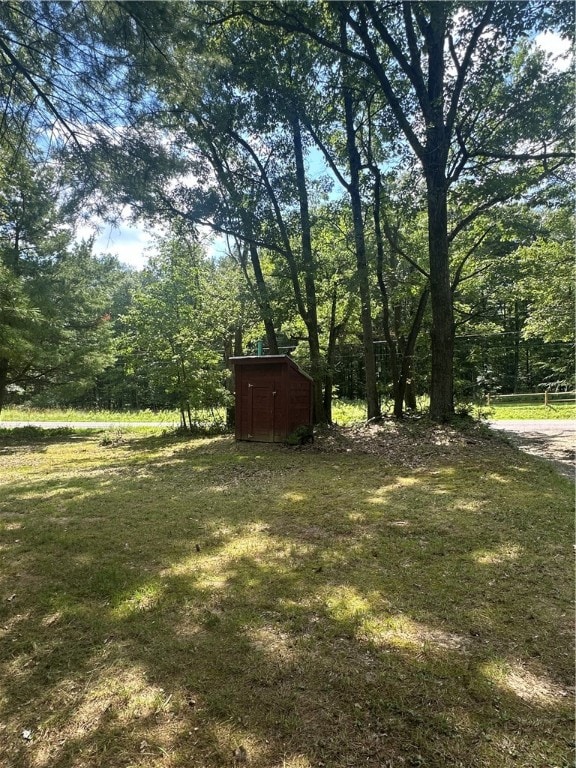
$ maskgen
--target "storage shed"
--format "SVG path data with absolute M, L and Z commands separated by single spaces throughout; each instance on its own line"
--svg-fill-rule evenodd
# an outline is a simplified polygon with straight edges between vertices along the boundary
M 235 435 L 237 440 L 244 440 L 264 442 L 284 442 L 298 427 L 312 427 L 313 380 L 286 355 L 233 357 L 229 360 L 234 364 L 235 380 Z

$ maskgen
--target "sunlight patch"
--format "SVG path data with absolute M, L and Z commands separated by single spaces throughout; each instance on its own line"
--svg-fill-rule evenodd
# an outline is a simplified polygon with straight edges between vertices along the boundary
M 61 620 L 63 615 L 61 611 L 57 611 L 44 617 L 41 622 L 41 625 L 45 627 L 50 627 L 57 623 Z
M 524 551 L 520 546 L 513 544 L 504 544 L 493 550 L 478 550 L 472 554 L 472 558 L 478 563 L 484 565 L 494 565 L 506 563 L 512 561 L 518 560 Z
M 144 671 L 138 667 L 120 669 L 112 667 L 104 670 L 98 670 L 100 674 L 87 690 L 83 682 L 70 679 L 63 680 L 54 690 L 54 701 L 57 705 L 57 711 L 62 713 L 69 709 L 72 713 L 65 719 L 60 715 L 55 715 L 51 730 L 52 739 L 46 738 L 40 743 L 36 755 L 35 765 L 54 765 L 57 754 L 68 741 L 86 739 L 90 734 L 98 731 L 104 718 L 112 719 L 118 723 L 133 726 L 136 718 L 148 718 L 168 712 L 171 705 L 171 696 L 167 695 L 163 689 L 149 684 Z
M 31 615 L 31 611 L 25 611 L 9 618 L 3 619 L 0 625 L 0 639 L 8 635 L 16 628 L 18 624 L 29 620 Z
M 253 762 L 259 764 L 263 756 L 263 750 L 262 746 L 253 735 L 240 728 L 226 722 L 214 723 L 211 729 L 211 737 L 223 759 L 221 765 L 238 766 L 249 765 Z M 240 753 L 238 760 L 234 757 Z
M 276 572 L 280 573 L 283 569 L 282 562 L 292 554 L 283 541 L 268 535 L 268 526 L 262 523 L 256 523 L 244 529 L 244 533 L 230 529 L 227 533 L 229 540 L 217 545 L 217 551 L 204 555 L 204 545 L 198 551 L 160 572 L 162 578 L 174 576 L 194 576 L 196 585 L 201 589 L 222 589 L 227 585 L 229 580 L 238 570 L 238 560 L 249 559 L 261 566 L 266 566 L 273 562 Z M 213 549 L 214 545 L 207 544 L 206 549 Z
M 301 502 L 306 500 L 306 496 L 304 494 L 293 492 L 287 492 L 281 496 L 281 498 L 289 501 L 296 502 Z
M 489 680 L 505 691 L 513 693 L 527 703 L 539 705 L 555 705 L 566 699 L 569 694 L 567 690 L 544 675 L 538 676 L 527 669 L 519 662 L 511 662 L 496 660 L 483 665 L 480 670 Z
M 429 650 L 454 651 L 461 652 L 466 650 L 470 642 L 468 638 L 461 635 L 419 623 L 401 614 L 387 617 L 383 619 L 370 618 L 361 623 L 361 633 L 370 640 L 379 644 L 425 651 Z
M 308 758 L 303 755 L 294 755 L 283 759 L 281 764 L 277 764 L 274 768 L 312 768 L 312 764 Z
M 359 617 L 366 615 L 371 609 L 371 605 L 358 591 L 351 587 L 341 586 L 330 591 L 325 598 L 325 605 L 330 616 L 337 621 L 346 621 L 355 620 Z
M 366 499 L 369 503 L 378 504 L 388 503 L 389 499 L 385 498 L 392 492 L 416 485 L 421 481 L 417 478 L 413 477 L 397 477 L 395 482 L 391 483 L 376 490 L 374 494 Z
M 164 592 L 164 587 L 157 583 L 153 582 L 139 588 L 129 597 L 125 599 L 117 606 L 113 609 L 112 613 L 115 618 L 121 619 L 138 612 L 151 610 L 158 604 Z
M 507 484 L 510 482 L 510 478 L 506 477 L 494 472 L 486 473 L 486 479 L 497 482 L 503 484 Z

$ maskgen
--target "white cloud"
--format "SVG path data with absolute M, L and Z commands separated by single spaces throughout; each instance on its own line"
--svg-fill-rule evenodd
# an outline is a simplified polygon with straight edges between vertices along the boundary
M 78 240 L 95 237 L 93 251 L 96 255 L 110 254 L 114 255 L 122 262 L 136 269 L 143 269 L 146 265 L 150 254 L 154 249 L 156 238 L 162 235 L 163 231 L 157 227 L 147 227 L 143 225 L 121 222 L 117 225 L 107 224 L 101 221 L 96 221 L 78 228 L 75 234 Z
M 556 33 L 551 31 L 546 31 L 537 35 L 534 41 L 537 46 L 552 56 L 553 68 L 559 71 L 566 71 L 571 65 L 571 60 L 570 51 L 571 47 L 570 40 L 562 37 Z
M 139 270 L 146 266 L 149 252 L 153 247 L 156 233 L 151 233 L 136 226 L 121 225 L 120 227 L 109 227 L 107 232 L 103 232 L 95 241 L 94 250 L 98 253 L 111 253 L 117 256 L 119 260 Z

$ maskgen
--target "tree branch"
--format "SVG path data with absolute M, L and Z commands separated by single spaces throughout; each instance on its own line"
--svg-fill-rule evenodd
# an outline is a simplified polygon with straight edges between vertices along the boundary
M 69 134 L 79 150 L 82 152 L 83 148 L 78 139 L 75 132 L 54 104 L 48 95 L 36 82 L 29 71 L 18 59 L 12 52 L 0 36 L 0 49 L 6 56 L 16 69 L 25 79 L 30 84 L 34 91 L 44 103 L 50 112 Z
M 368 54 L 367 64 L 375 74 L 396 119 L 400 127 L 418 158 L 423 161 L 425 154 L 425 149 L 418 139 L 403 110 L 399 98 L 396 94 L 369 34 L 365 17 L 363 13 L 364 7 L 359 4 L 359 12 L 361 16 L 361 22 L 355 21 L 343 6 L 338 6 L 339 11 L 344 17 L 364 46 Z
M 483 232 L 483 233 L 469 249 L 461 260 L 455 272 L 451 287 L 452 292 L 453 294 L 462 280 L 469 278 L 462 278 L 462 272 L 465 265 L 469 259 L 488 235 L 488 233 L 494 228 L 489 228 Z
M 328 149 L 311 124 L 307 121 L 303 121 L 303 123 L 318 147 L 321 151 L 324 157 L 340 184 L 349 192 L 350 188 L 350 184 L 345 179 L 336 165 Z
M 473 32 L 469 42 L 463 59 L 459 68 L 451 99 L 450 106 L 446 119 L 446 130 L 448 135 L 451 135 L 455 121 L 461 94 L 464 86 L 466 76 L 472 62 L 473 54 L 477 46 L 480 37 L 484 30 L 491 20 L 495 4 L 492 2 L 488 2 L 483 17 Z
M 394 237 L 388 222 L 384 221 L 383 224 L 383 230 L 392 248 L 404 259 L 428 280 L 430 277 L 429 273 L 424 269 L 413 259 L 405 251 L 399 244 L 396 237 Z

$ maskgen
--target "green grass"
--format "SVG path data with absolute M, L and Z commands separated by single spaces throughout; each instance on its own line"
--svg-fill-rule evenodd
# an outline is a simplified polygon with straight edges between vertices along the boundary
M 0 414 L 0 421 L 55 421 L 78 422 L 98 421 L 103 422 L 133 422 L 164 423 L 168 426 L 180 423 L 178 411 L 160 410 L 122 411 L 63 409 L 43 409 L 11 406 L 4 409 Z M 481 415 L 493 419 L 563 419 L 576 418 L 576 405 L 569 403 L 553 403 L 547 407 L 528 402 L 512 404 L 493 402 L 489 408 L 485 406 L 470 406 L 471 412 L 477 416 Z M 366 422 L 366 404 L 362 401 L 334 400 L 332 411 L 333 421 L 341 427 Z M 215 409 L 211 411 L 201 411 L 195 414 L 195 418 L 202 423 L 225 422 L 225 409 Z M 384 403 L 383 413 L 390 415 L 392 405 Z M 419 404 L 422 409 L 427 408 L 427 398 L 421 398 Z
M 515 419 L 523 420 L 528 419 L 572 419 L 576 418 L 576 405 L 569 403 L 558 403 L 545 406 L 544 404 L 536 405 L 528 403 L 510 404 L 496 402 L 488 408 L 481 409 L 491 418 L 496 420 Z
M 0 735 L 2 768 L 232 767 L 234 750 L 245 747 L 251 768 L 458 766 L 469 768 L 566 768 L 571 765 L 573 656 L 571 618 L 573 583 L 571 560 L 573 486 L 544 463 L 521 454 L 499 439 L 435 428 L 425 434 L 411 424 L 400 459 L 392 441 L 402 437 L 399 425 L 379 433 L 388 454 L 373 455 L 344 450 L 235 443 L 228 437 L 200 440 L 125 432 L 122 441 L 104 444 L 100 436 L 62 431 L 24 440 L 20 433 L 0 435 Z
M 365 422 L 367 417 L 366 402 L 357 400 L 335 400 L 332 404 L 332 418 L 335 423 L 341 426 L 347 426 Z
M 533 419 L 576 419 L 576 404 L 568 403 L 552 403 L 547 406 L 528 401 L 515 403 L 501 402 L 491 402 L 490 407 L 470 404 L 465 406 L 473 416 L 498 420 L 518 419 L 522 420 Z M 361 423 L 366 420 L 366 407 L 363 401 L 353 401 L 339 400 L 333 402 L 333 419 L 335 423 L 345 426 Z M 424 411 L 428 403 L 426 398 L 420 398 L 419 407 Z M 391 415 L 391 407 L 383 406 L 383 413 Z
M 140 422 L 154 424 L 161 423 L 167 426 L 176 425 L 180 422 L 180 413 L 175 410 L 158 410 L 154 411 L 150 409 L 125 411 L 94 410 L 83 410 L 71 408 L 58 409 L 54 408 L 36 408 L 25 406 L 13 406 L 4 408 L 0 414 L 0 421 L 33 421 L 44 422 L 55 421 L 78 422 L 118 422 L 131 423 Z M 200 423 L 211 424 L 217 422 L 224 423 L 226 414 L 224 407 L 214 409 L 204 409 L 193 412 L 192 417 Z
M 90 410 L 85 410 L 70 408 L 39 408 L 24 406 L 9 406 L 0 411 L 0 421 L 53 421 L 86 422 L 90 421 L 105 422 L 164 422 L 168 425 L 179 423 L 179 412 L 165 410 L 153 411 L 149 409 L 133 411 L 114 411 L 94 409 Z

